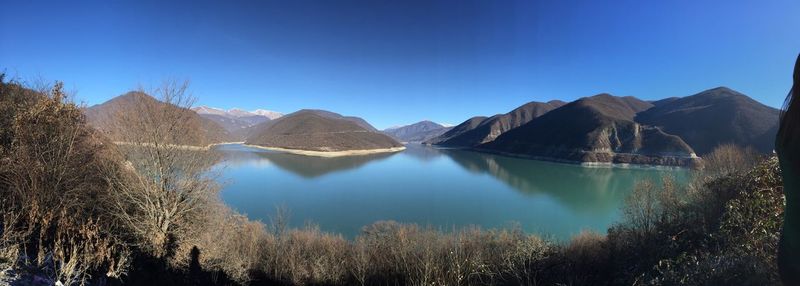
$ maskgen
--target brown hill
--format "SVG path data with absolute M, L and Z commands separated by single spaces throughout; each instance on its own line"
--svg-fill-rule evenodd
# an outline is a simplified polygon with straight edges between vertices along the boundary
M 565 104 L 563 101 L 554 100 L 546 103 L 538 102 L 530 102 L 517 108 L 506 114 L 500 114 L 484 119 L 476 125 L 469 123 L 464 127 L 473 127 L 452 135 L 438 139 L 434 144 L 445 146 L 472 147 L 492 141 L 502 134 L 514 128 L 516 128 Z
M 441 135 L 451 129 L 451 127 L 446 127 L 440 124 L 428 120 L 424 120 L 413 124 L 397 127 L 385 129 L 382 132 L 400 141 L 412 143 L 417 143 L 424 142 Z
M 129 141 L 135 130 L 142 126 L 158 126 L 175 132 L 165 132 L 159 140 L 165 143 L 181 145 L 200 146 L 230 141 L 230 134 L 223 128 L 216 123 L 198 115 L 193 111 L 189 109 L 162 102 L 146 94 L 139 92 L 130 92 L 98 105 L 87 108 L 85 112 L 88 123 L 108 136 L 112 141 Z M 179 126 L 170 127 L 159 125 L 167 123 L 162 119 L 167 117 L 178 118 Z
M 769 153 L 773 150 L 780 111 L 762 104 L 738 92 L 725 87 L 718 87 L 690 96 L 664 101 L 652 108 L 637 115 L 635 120 L 640 123 L 659 127 L 666 132 L 680 136 L 686 142 L 699 154 L 706 154 L 718 145 L 727 143 L 731 143 L 743 146 L 750 146 L 763 153 Z
M 291 149 L 315 151 L 340 151 L 381 149 L 403 147 L 400 143 L 387 135 L 372 130 L 376 129 L 362 119 L 354 117 L 345 117 L 332 112 L 315 110 L 302 110 L 265 123 L 259 124 L 250 137 L 246 140 L 246 144 Z
M 444 142 L 456 137 L 469 131 L 475 128 L 480 125 L 480 123 L 488 118 L 484 116 L 475 116 L 455 126 L 448 131 L 439 136 L 436 137 L 424 142 L 426 144 L 431 144 L 438 145 Z
M 617 97 L 607 94 L 602 94 L 583 98 L 551 111 L 519 127 L 500 135 L 496 140 L 479 146 L 480 149 L 538 158 L 579 162 L 624 163 L 670 165 L 687 165 L 693 162 L 694 151 L 679 137 L 665 133 L 658 128 L 638 124 L 633 120 L 637 113 L 651 108 L 653 104 L 631 97 Z

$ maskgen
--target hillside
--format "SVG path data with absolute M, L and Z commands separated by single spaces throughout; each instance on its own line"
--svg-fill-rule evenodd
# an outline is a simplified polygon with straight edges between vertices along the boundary
M 563 101 L 554 100 L 546 103 L 538 102 L 530 102 L 515 109 L 505 114 L 499 114 L 485 119 L 473 126 L 474 122 L 466 124 L 465 127 L 469 127 L 458 133 L 445 137 L 440 138 L 433 144 L 445 146 L 472 147 L 495 140 L 500 135 L 512 129 L 520 126 L 544 114 L 565 104 Z
M 399 148 L 403 145 L 387 135 L 374 131 L 375 129 L 364 120 L 356 117 L 347 117 L 331 112 L 316 110 L 302 110 L 271 121 L 258 125 L 250 137 L 246 139 L 246 144 L 277 148 L 325 152 L 340 151 Z
M 475 128 L 482 122 L 488 118 L 484 116 L 475 116 L 453 127 L 448 131 L 439 136 L 433 138 L 423 143 L 437 145 L 441 143 L 449 140 L 467 132 Z
M 344 116 L 337 113 L 332 112 L 324 110 L 314 109 L 304 109 L 295 113 L 312 113 L 322 117 L 330 118 L 335 119 L 341 119 L 352 122 L 365 129 L 372 132 L 379 132 L 378 130 L 362 118 L 353 116 Z
M 440 124 L 427 120 L 399 127 L 385 129 L 382 132 L 398 140 L 403 142 L 418 143 L 423 142 L 436 137 L 446 132 L 452 128 L 450 127 L 446 127 Z
M 230 134 L 223 127 L 211 120 L 200 116 L 191 110 L 164 103 L 146 94 L 139 92 L 129 92 L 98 105 L 92 106 L 84 110 L 88 124 L 99 130 L 115 141 L 127 141 L 130 131 L 137 126 L 141 125 L 149 120 L 154 120 L 146 124 L 158 122 L 160 116 L 176 116 L 181 118 L 182 129 L 178 132 L 181 136 L 166 136 L 162 138 L 170 144 L 200 146 L 230 141 Z
M 690 96 L 669 100 L 637 115 L 635 121 L 649 125 L 658 126 L 666 132 L 679 136 L 695 150 L 701 156 L 708 153 L 719 144 L 732 143 L 742 146 L 751 146 L 763 153 L 772 153 L 778 124 L 779 110 L 764 105 L 738 92 L 725 87 L 718 87 Z
M 662 165 L 686 165 L 693 162 L 694 151 L 680 137 L 666 133 L 658 128 L 642 125 L 633 121 L 636 114 L 652 107 L 652 104 L 632 97 L 618 97 L 606 94 L 602 94 L 583 98 L 551 111 L 532 121 L 499 136 L 496 140 L 479 146 L 480 149 L 529 157 L 580 162 L 653 164 Z
M 244 141 L 251 132 L 250 128 L 254 126 L 283 116 L 283 114 L 276 112 L 262 109 L 258 109 L 252 112 L 234 108 L 235 109 L 226 110 L 204 106 L 191 108 L 199 115 L 216 123 L 225 129 L 230 135 L 230 139 L 234 141 Z
M 232 134 L 239 132 L 241 130 L 270 120 L 269 118 L 258 116 L 247 117 L 241 118 L 233 118 L 215 114 L 198 114 L 202 117 L 210 120 L 216 123 Z

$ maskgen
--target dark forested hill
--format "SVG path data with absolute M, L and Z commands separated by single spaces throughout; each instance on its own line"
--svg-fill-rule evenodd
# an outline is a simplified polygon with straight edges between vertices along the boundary
M 632 97 L 618 97 L 607 94 L 602 94 L 583 98 L 551 111 L 528 123 L 502 134 L 494 141 L 480 145 L 481 149 L 532 157 L 584 162 L 685 165 L 690 161 L 694 151 L 680 137 L 669 134 L 656 127 L 644 126 L 633 121 L 636 114 L 652 107 L 652 104 Z
M 468 122 L 466 126 L 470 127 L 458 133 L 438 139 L 434 144 L 445 146 L 472 147 L 495 140 L 500 135 L 512 129 L 520 126 L 554 109 L 564 105 L 562 101 L 555 100 L 546 103 L 538 102 L 530 102 L 517 108 L 506 114 L 500 114 L 484 119 L 478 123 Z
M 656 106 L 637 115 L 635 120 L 643 124 L 661 127 L 665 132 L 679 136 L 695 150 L 701 156 L 709 152 L 718 145 L 726 143 L 731 143 L 742 146 L 750 146 L 763 153 L 769 153 L 773 150 L 780 110 L 764 105 L 738 92 L 725 87 L 719 87 L 681 98 L 676 98 Z

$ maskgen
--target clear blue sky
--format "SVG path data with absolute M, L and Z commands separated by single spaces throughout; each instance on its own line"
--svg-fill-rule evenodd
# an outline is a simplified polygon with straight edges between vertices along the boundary
M 365 118 L 379 128 L 427 119 L 456 124 L 472 116 L 502 113 L 529 101 L 570 100 L 603 92 L 649 99 L 688 95 L 724 84 L 771 106 L 779 108 L 790 86 L 793 62 L 800 49 L 800 0 L 771 1 L 638 1 L 374 1 L 185 1 L 30 1 L 4 1 L 0 7 L 0 68 L 12 76 L 64 81 L 69 89 L 77 92 L 76 98 L 90 105 L 100 103 L 141 85 L 152 86 L 167 78 L 190 79 L 198 104 L 226 108 L 264 108 L 284 112 L 307 108 L 319 108 Z

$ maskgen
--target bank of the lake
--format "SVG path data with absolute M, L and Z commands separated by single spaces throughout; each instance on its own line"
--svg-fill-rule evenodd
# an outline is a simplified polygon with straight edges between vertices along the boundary
M 392 153 L 402 151 L 406 149 L 406 147 L 383 148 L 375 149 L 359 149 L 355 150 L 333 151 L 323 151 L 309 150 L 285 148 L 245 144 L 243 146 L 260 149 L 295 154 L 300 155 L 320 157 L 330 157 L 353 156 L 387 153 Z

